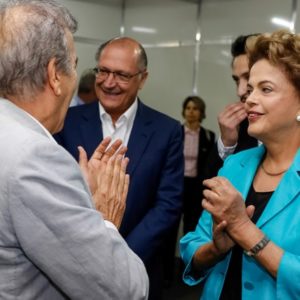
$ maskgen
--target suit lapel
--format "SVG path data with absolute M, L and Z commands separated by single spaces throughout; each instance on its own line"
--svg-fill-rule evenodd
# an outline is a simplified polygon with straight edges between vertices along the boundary
M 258 166 L 261 160 L 263 155 L 265 152 L 265 148 L 262 146 L 253 149 L 251 155 L 245 156 L 235 168 L 232 168 L 231 172 L 226 176 L 231 182 L 241 193 L 244 199 L 246 199 L 248 193 L 251 186 Z M 222 177 L 222 168 L 220 174 Z
M 281 181 L 270 199 L 265 209 L 257 222 L 257 226 L 261 227 L 293 201 L 300 192 L 300 149 L 297 154 L 292 165 L 283 177 Z M 236 167 L 234 171 L 229 174 L 228 178 L 232 183 L 241 193 L 245 200 L 247 196 L 258 166 L 266 149 L 262 146 L 254 149 L 253 155 L 245 157 L 245 159 L 240 161 L 240 165 Z
M 81 123 L 80 128 L 81 140 L 83 141 L 83 145 L 82 145 L 85 149 L 89 158 L 93 153 L 94 151 L 97 147 L 102 139 L 103 139 L 102 126 L 100 119 L 99 112 L 99 106 L 98 102 L 96 102 L 84 108 L 87 108 L 83 111 L 81 116 L 83 120 L 84 121 L 79 123 Z
M 294 200 L 300 192 L 300 152 L 299 150 L 290 169 L 286 172 L 278 186 L 276 190 L 273 194 L 267 206 L 262 215 L 257 222 L 257 226 L 261 227 L 276 215 Z
M 151 137 L 153 133 L 152 126 L 153 120 L 150 119 L 147 111 L 147 107 L 139 101 L 138 104 L 138 108 L 130 136 L 128 143 L 128 147 L 127 156 L 129 157 L 130 161 L 127 169 L 129 174 L 132 175 L 135 169 L 140 161 L 142 156 L 146 149 Z

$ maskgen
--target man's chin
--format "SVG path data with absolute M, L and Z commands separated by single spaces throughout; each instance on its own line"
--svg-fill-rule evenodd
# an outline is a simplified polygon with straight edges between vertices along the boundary
M 115 110 L 119 107 L 118 103 L 120 103 L 117 98 L 112 98 L 104 97 L 106 98 L 101 98 L 100 102 L 102 106 L 103 106 L 106 111 Z

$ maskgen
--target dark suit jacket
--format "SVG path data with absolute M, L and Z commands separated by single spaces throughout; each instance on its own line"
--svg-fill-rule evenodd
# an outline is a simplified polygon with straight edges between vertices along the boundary
M 181 198 L 183 182 L 183 153 L 182 132 L 180 123 L 165 115 L 148 107 L 139 101 L 138 108 L 129 140 L 127 156 L 129 157 L 128 173 L 130 174 L 130 183 L 125 214 L 120 228 L 120 232 L 131 248 L 147 264 L 161 246 L 162 242 L 168 231 L 177 221 L 181 212 Z M 99 102 L 70 108 L 67 114 L 63 130 L 54 138 L 78 160 L 78 153 L 77 146 L 83 146 L 89 158 L 103 137 L 101 122 L 99 115 Z
M 201 126 L 201 129 L 199 133 L 198 157 L 197 160 L 197 176 L 199 180 L 203 180 L 203 175 L 207 161 L 207 158 L 215 143 L 215 133 Z M 184 131 L 184 126 L 183 129 Z
M 208 155 L 214 146 L 215 140 L 215 134 L 211 131 L 202 127 L 199 133 L 199 139 L 197 161 L 197 177 L 191 178 L 185 177 L 184 183 L 183 202 L 183 232 L 186 233 L 194 229 L 196 226 L 203 209 L 201 203 L 203 190 L 203 186 L 202 182 L 205 177 L 205 173 Z M 184 137 L 184 126 L 182 126 Z
M 254 138 L 248 135 L 247 131 L 248 125 L 248 121 L 246 118 L 245 120 L 241 122 L 239 132 L 237 146 L 234 152 L 235 153 L 254 147 L 258 145 L 257 139 Z M 220 157 L 218 153 L 217 143 L 215 143 L 215 144 L 208 156 L 207 162 L 205 168 L 205 178 L 210 178 L 216 176 L 217 176 L 219 170 L 223 165 L 223 161 Z

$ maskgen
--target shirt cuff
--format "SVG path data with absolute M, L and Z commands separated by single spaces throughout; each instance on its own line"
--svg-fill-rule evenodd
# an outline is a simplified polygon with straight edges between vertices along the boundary
M 221 137 L 219 137 L 217 142 L 218 152 L 219 155 L 222 160 L 225 160 L 230 154 L 234 153 L 235 150 L 237 146 L 237 142 L 235 145 L 227 147 L 225 147 L 221 139 Z

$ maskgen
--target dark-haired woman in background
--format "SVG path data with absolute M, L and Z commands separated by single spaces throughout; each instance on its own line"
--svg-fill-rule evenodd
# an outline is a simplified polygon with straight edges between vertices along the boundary
M 182 115 L 185 121 L 183 127 L 184 135 L 184 154 L 185 162 L 184 181 L 183 204 L 183 230 L 184 234 L 195 229 L 202 211 L 202 207 L 201 202 L 203 197 L 202 194 L 203 189 L 202 182 L 205 177 L 205 172 L 207 155 L 212 148 L 215 142 L 215 133 L 209 130 L 200 125 L 206 116 L 205 112 L 206 106 L 202 98 L 195 96 L 189 96 L 184 100 L 182 108 Z
M 215 142 L 215 133 L 201 126 L 201 123 L 206 116 L 205 111 L 205 103 L 199 96 L 189 96 L 184 101 L 182 107 L 182 115 L 185 121 L 182 127 L 183 131 L 184 143 L 185 168 L 184 177 L 183 206 L 183 230 L 184 234 L 195 229 L 196 226 L 203 209 L 201 204 L 203 187 L 202 182 L 205 177 L 204 174 L 207 173 L 205 165 L 207 156 L 211 150 Z M 169 287 L 173 281 L 175 264 L 174 258 L 179 226 L 179 221 L 173 229 L 165 243 L 164 265 L 165 279 L 165 287 Z

